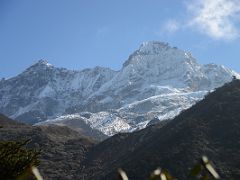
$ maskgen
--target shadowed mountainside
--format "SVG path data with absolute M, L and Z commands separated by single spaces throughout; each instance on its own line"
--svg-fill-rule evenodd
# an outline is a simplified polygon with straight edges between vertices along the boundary
M 126 133 L 118 134 L 98 144 L 94 141 L 82 136 L 78 133 L 66 127 L 60 127 L 55 125 L 47 126 L 30 126 L 13 121 L 2 115 L 0 117 L 0 125 L 5 127 L 0 129 L 0 140 L 18 140 L 31 138 L 33 140 L 29 146 L 42 149 L 40 171 L 45 179 L 83 179 L 88 180 L 105 179 L 116 179 L 117 172 L 117 168 L 121 167 L 126 171 L 130 179 L 135 180 L 147 179 L 151 171 L 159 167 L 166 169 L 175 177 L 179 179 L 188 179 L 188 174 L 190 170 L 198 161 L 202 155 L 207 155 L 214 163 L 217 171 L 223 179 L 240 179 L 240 120 L 240 80 L 234 80 L 206 96 L 203 101 L 199 102 L 191 108 L 183 112 L 173 120 L 169 121 L 164 121 L 156 125 L 150 125 L 145 129 L 132 133 Z
M 0 129 L 0 140 L 8 140 L 19 141 L 28 139 L 32 139 L 28 146 L 31 148 L 41 149 L 41 155 L 40 159 L 41 163 L 39 169 L 44 179 L 72 179 L 77 178 L 77 173 L 81 166 L 86 153 L 96 142 L 96 141 L 88 138 L 81 135 L 77 132 L 70 129 L 64 126 L 58 126 L 54 125 L 48 126 L 32 126 L 16 122 L 8 118 L 3 115 L 0 115 L 0 125 L 4 127 Z
M 108 136 L 104 134 L 100 131 L 96 129 L 91 128 L 91 127 L 80 118 L 73 118 L 71 119 L 66 119 L 59 121 L 50 121 L 42 124 L 42 126 L 50 126 L 55 125 L 62 126 L 66 126 L 71 129 L 78 132 L 79 133 L 84 136 L 89 137 L 98 141 L 102 141 L 108 138 Z M 40 125 L 41 127 L 41 122 Z
M 206 96 L 204 100 L 198 103 L 191 108 L 183 112 L 173 120 L 165 124 L 154 125 L 138 132 L 121 134 L 116 135 L 104 141 L 91 149 L 84 163 L 84 168 L 81 173 L 82 178 L 87 179 L 114 179 L 116 176 L 116 169 L 120 167 L 126 171 L 130 179 L 134 179 L 138 180 L 147 178 L 150 172 L 159 166 L 170 171 L 173 176 L 180 179 L 186 179 L 190 170 L 202 155 L 207 155 L 213 162 L 216 166 L 217 170 L 223 179 L 240 179 L 240 121 L 240 80 L 235 80 L 229 83 Z

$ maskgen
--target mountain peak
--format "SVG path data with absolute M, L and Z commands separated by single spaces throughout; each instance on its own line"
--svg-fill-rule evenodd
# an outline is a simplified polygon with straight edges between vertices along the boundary
M 32 65 L 24 71 L 24 74 L 27 73 L 42 71 L 49 69 L 53 69 L 54 66 L 49 63 L 48 62 L 48 61 L 42 59 L 36 62 L 36 63 Z
M 159 52 L 160 51 L 164 49 L 168 49 L 170 46 L 169 47 L 168 43 L 161 42 L 157 41 L 146 41 L 148 42 L 143 42 L 140 46 L 139 50 L 138 50 L 139 52 L 148 53 L 154 54 Z
M 107 68 L 97 67 L 89 69 L 84 69 L 80 71 L 74 70 L 74 71 L 52 66 L 45 60 L 40 60 L 26 70 L 18 76 L 4 81 L 0 81 L 0 112 L 25 122 L 34 123 L 51 119 L 68 114 L 84 112 L 89 112 L 92 114 L 82 118 L 93 127 L 109 135 L 121 132 L 131 131 L 143 128 L 156 116 L 160 120 L 171 119 L 185 109 L 189 107 L 202 98 L 208 91 L 220 86 L 227 82 L 231 81 L 233 75 L 237 77 L 238 74 L 222 66 L 212 65 L 205 66 L 197 63 L 191 55 L 183 50 L 172 47 L 165 43 L 150 41 L 142 44 L 139 49 L 132 54 L 126 62 L 121 70 L 115 71 Z
M 36 63 L 32 66 L 34 66 L 39 65 L 37 66 L 41 65 L 39 66 L 45 66 L 52 67 L 52 65 L 46 60 L 42 59 L 40 60 Z
M 148 51 L 153 52 L 161 49 L 165 49 L 165 48 L 169 47 L 168 43 L 161 42 L 157 41 L 145 41 L 147 42 L 143 42 L 140 46 L 139 51 Z
M 30 69 L 35 68 L 33 69 L 37 68 L 41 68 L 40 69 L 44 68 L 42 69 L 51 68 L 54 66 L 52 65 L 46 60 L 40 59 L 42 60 L 36 61 L 38 62 L 29 67 Z
M 171 46 L 167 43 L 156 41 L 146 41 L 148 42 L 144 42 L 140 45 L 139 49 L 129 56 L 128 60 L 123 64 L 123 68 L 129 65 L 130 64 L 138 64 L 145 61 L 146 63 L 148 60 L 148 63 L 157 65 L 157 64 L 162 66 L 162 63 L 165 63 L 170 66 L 171 65 L 178 63 L 183 60 L 192 62 L 194 65 L 195 61 L 191 54 L 176 47 Z

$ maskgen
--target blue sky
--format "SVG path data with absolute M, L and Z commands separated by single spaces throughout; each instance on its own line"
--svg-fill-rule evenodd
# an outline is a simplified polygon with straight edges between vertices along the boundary
M 71 69 L 77 69 L 90 68 L 96 66 L 100 66 L 109 67 L 116 70 L 120 69 L 123 63 L 133 51 L 137 49 L 142 42 L 152 40 L 167 42 L 171 45 L 190 52 L 202 64 L 211 63 L 222 64 L 235 70 L 240 72 L 240 40 L 239 36 L 240 26 L 240 0 L 167 0 L 70 0 L 0 0 L 0 77 L 11 77 L 21 72 L 26 68 L 40 59 L 46 59 L 52 64 L 58 67 L 65 67 Z

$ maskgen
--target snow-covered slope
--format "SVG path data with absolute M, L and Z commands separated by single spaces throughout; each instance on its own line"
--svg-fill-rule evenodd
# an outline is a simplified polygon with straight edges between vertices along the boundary
M 100 88 L 100 87 L 114 76 L 116 72 L 107 68 L 97 67 L 93 69 L 87 69 L 80 71 L 73 71 L 62 68 L 56 68 L 43 60 L 40 61 L 27 69 L 19 75 L 10 79 L 0 81 L 0 112 L 1 112 L 12 117 L 32 123 L 45 120 L 51 117 L 57 117 L 55 116 L 64 114 L 67 108 L 81 103 L 89 96 Z
M 138 50 L 133 53 L 123 65 L 122 69 L 118 71 L 100 67 L 78 71 L 73 71 L 62 68 L 57 68 L 42 60 L 27 69 L 19 75 L 13 78 L 0 81 L 0 112 L 17 119 L 32 123 L 47 121 L 65 120 L 73 116 L 79 116 L 79 120 L 83 120 L 93 128 L 97 129 L 108 135 L 112 135 L 118 132 L 129 131 L 144 128 L 152 119 L 157 117 L 161 120 L 170 119 L 174 117 L 184 109 L 191 107 L 195 102 L 201 100 L 206 93 L 232 80 L 232 76 L 240 77 L 237 73 L 220 65 L 210 64 L 204 65 L 198 64 L 191 54 L 179 49 L 172 47 L 165 43 L 152 41 L 143 43 Z M 88 114 L 87 119 L 83 114 Z

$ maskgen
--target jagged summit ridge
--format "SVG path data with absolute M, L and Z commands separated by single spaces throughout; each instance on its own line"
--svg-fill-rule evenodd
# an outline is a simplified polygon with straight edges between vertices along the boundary
M 31 66 L 30 65 L 30 69 L 32 67 L 52 67 L 54 66 L 47 61 L 48 60 L 41 59 L 36 62 L 36 63 Z
M 42 74 L 44 72 L 49 71 L 54 69 L 55 67 L 46 60 L 40 59 L 42 60 L 39 60 L 35 63 L 29 67 L 19 75 L 28 74 L 34 74 L 38 73 Z
M 51 64 L 46 60 L 43 59 L 39 60 L 36 64 L 50 66 L 52 66 L 52 64 Z
M 214 64 L 204 65 L 199 64 L 189 53 L 163 43 L 153 41 L 144 43 L 129 58 L 124 64 L 123 68 L 118 71 L 115 71 L 108 68 L 98 67 L 74 71 L 62 68 L 58 68 L 51 65 L 45 60 L 41 60 L 16 77 L 6 80 L 0 82 L 0 112 L 14 118 L 31 123 L 36 123 L 48 120 L 53 120 L 62 116 L 66 119 L 73 114 L 81 114 L 79 120 L 84 120 L 84 122 L 108 135 L 112 135 L 118 132 L 129 131 L 144 128 L 152 119 L 157 118 L 161 120 L 170 119 L 174 117 L 184 109 L 191 107 L 194 103 L 202 99 L 206 93 L 232 80 L 232 76 L 240 77 L 239 74 L 223 66 Z M 84 117 L 83 112 L 88 113 L 88 118 Z
M 139 49 L 129 56 L 128 60 L 123 64 L 123 68 L 129 65 L 134 65 L 132 66 L 138 65 L 142 63 L 145 65 L 147 64 L 148 66 L 151 64 L 158 65 L 160 65 L 165 66 L 162 63 L 168 63 L 169 65 L 178 63 L 180 61 L 187 61 L 191 63 L 195 63 L 196 65 L 196 60 L 192 57 L 191 53 L 187 52 L 186 52 L 175 47 L 171 47 L 168 43 L 166 43 L 155 41 L 148 41 L 150 42 L 145 42 L 140 45 Z
M 169 43 L 160 42 L 156 41 L 146 41 L 148 42 L 143 42 L 140 46 L 138 50 L 138 52 L 140 52 L 148 54 L 159 54 L 161 51 L 166 50 L 171 47 L 167 44 Z

